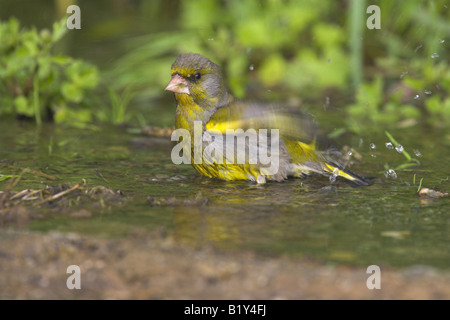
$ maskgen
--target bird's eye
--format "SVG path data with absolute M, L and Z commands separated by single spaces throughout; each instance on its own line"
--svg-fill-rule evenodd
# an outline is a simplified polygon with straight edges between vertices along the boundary
M 199 73 L 194 74 L 194 79 L 196 80 L 200 80 L 201 76 L 201 73 L 197 72 Z

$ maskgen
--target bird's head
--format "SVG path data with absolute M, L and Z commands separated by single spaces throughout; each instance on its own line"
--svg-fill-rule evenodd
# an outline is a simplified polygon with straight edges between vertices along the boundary
M 171 79 L 165 89 L 174 92 L 175 96 L 179 103 L 185 99 L 190 98 L 198 105 L 204 109 L 214 109 L 224 104 L 228 101 L 228 95 L 222 75 L 219 67 L 208 59 L 199 54 L 190 53 L 180 55 L 171 66 Z

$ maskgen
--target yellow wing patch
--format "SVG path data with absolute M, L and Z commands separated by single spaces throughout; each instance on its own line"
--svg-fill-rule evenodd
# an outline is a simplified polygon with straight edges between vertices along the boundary
M 342 170 L 338 168 L 327 163 L 324 163 L 325 167 L 324 170 L 335 175 L 337 175 L 349 180 L 353 181 L 358 180 L 358 179 L 346 173 Z

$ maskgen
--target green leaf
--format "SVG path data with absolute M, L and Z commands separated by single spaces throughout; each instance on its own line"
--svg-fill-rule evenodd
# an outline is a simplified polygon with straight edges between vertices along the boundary
M 245 94 L 245 86 L 247 78 L 248 68 L 249 67 L 248 63 L 248 59 L 246 55 L 241 55 L 235 59 L 231 60 L 227 67 L 228 75 L 228 83 L 232 92 L 235 96 L 239 98 L 243 98 Z
M 236 34 L 240 43 L 244 46 L 247 46 L 257 48 L 271 47 L 274 39 L 270 36 L 272 27 L 263 20 L 259 18 L 254 18 L 252 19 L 246 19 L 241 22 L 237 27 Z
M 59 21 L 60 22 L 55 22 L 53 25 L 53 30 L 51 38 L 52 42 L 55 43 L 59 41 L 66 33 L 68 30 L 66 24 L 66 18 L 64 18 Z
M 337 138 L 343 134 L 347 131 L 345 128 L 338 128 L 336 129 L 330 133 L 329 132 L 328 137 L 332 139 L 336 139 Z
M 11 178 L 18 177 L 15 175 L 6 175 L 0 174 L 0 181 L 3 181 Z
M 345 39 L 345 36 L 342 28 L 337 25 L 326 24 L 324 23 L 320 23 L 315 25 L 313 32 L 315 39 L 317 43 L 320 47 L 335 47 L 341 43 L 343 43 Z
M 286 67 L 286 63 L 283 57 L 279 53 L 274 53 L 267 58 L 261 66 L 260 69 L 259 74 L 262 81 L 265 85 L 270 86 L 276 85 L 280 83 L 285 75 Z
M 420 117 L 421 113 L 419 109 L 412 105 L 404 105 L 400 107 L 400 112 L 404 117 L 408 118 L 412 118 L 417 119 Z
M 83 99 L 83 90 L 75 84 L 74 83 L 64 82 L 61 87 L 61 91 L 64 97 L 65 98 L 70 101 L 78 103 Z
M 49 59 L 51 62 L 62 66 L 67 64 L 71 62 L 72 62 L 73 59 L 70 57 L 65 56 L 61 55 L 56 55 L 58 56 L 53 56 L 49 57 Z
M 19 96 L 14 99 L 14 101 L 15 109 L 18 114 L 28 116 L 32 116 L 34 115 L 34 111 L 33 107 L 29 102 L 27 98 L 23 96 Z
M 377 76 L 372 83 L 365 83 L 359 86 L 357 91 L 356 98 L 359 103 L 366 104 L 369 109 L 373 110 L 377 110 L 381 103 L 383 96 L 383 81 L 381 77 Z
M 427 109 L 427 111 L 431 113 L 432 114 L 439 114 L 441 111 L 444 104 L 441 101 L 439 96 L 437 95 L 435 95 L 426 100 L 425 105 Z
M 85 64 L 83 64 L 81 69 L 82 69 L 79 75 L 79 84 L 80 84 L 82 88 L 93 88 L 97 86 L 99 79 L 98 71 L 96 67 Z
M 51 72 L 51 63 L 48 57 L 40 57 L 37 59 L 38 71 L 38 75 L 39 79 L 46 79 L 49 75 Z

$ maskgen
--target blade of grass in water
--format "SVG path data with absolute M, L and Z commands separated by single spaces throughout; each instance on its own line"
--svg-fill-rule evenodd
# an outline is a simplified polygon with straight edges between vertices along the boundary
M 417 190 L 418 193 L 421 189 L 422 184 L 423 180 L 423 179 L 422 177 L 419 183 L 419 186 Z
M 386 136 L 388 137 L 390 141 L 394 144 L 394 147 L 397 147 L 399 144 L 393 137 L 389 132 L 385 131 Z M 408 152 L 407 153 L 403 147 L 402 153 L 408 161 L 412 161 L 412 157 L 410 156 Z

